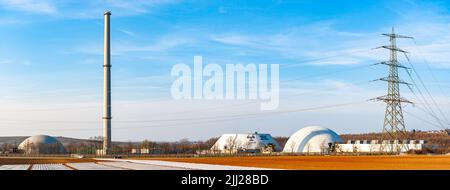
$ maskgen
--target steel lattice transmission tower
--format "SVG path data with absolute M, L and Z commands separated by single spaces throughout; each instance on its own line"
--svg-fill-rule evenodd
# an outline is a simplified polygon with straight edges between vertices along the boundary
M 407 52 L 397 47 L 396 42 L 396 38 L 408 38 L 413 39 L 411 37 L 395 34 L 393 27 L 392 32 L 388 34 L 381 34 L 390 38 L 390 45 L 378 47 L 390 50 L 390 60 L 381 62 L 376 64 L 381 64 L 385 65 L 389 67 L 389 76 L 383 78 L 377 79 L 388 83 L 388 94 L 386 95 L 375 98 L 374 100 L 382 101 L 386 103 L 386 107 L 381 142 L 384 140 L 397 140 L 400 142 L 408 139 L 402 109 L 402 103 L 408 103 L 412 104 L 412 102 L 408 100 L 401 97 L 399 88 L 400 84 L 411 85 L 403 81 L 399 77 L 398 68 L 409 69 L 401 64 L 397 61 L 397 52 L 403 53 L 407 53 Z

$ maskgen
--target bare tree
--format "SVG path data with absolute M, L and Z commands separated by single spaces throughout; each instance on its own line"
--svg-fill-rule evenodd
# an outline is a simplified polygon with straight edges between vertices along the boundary
M 150 147 L 150 143 L 146 138 L 141 144 L 141 146 L 140 147 L 145 149 L 149 149 Z
M 293 139 L 289 144 L 289 148 L 291 149 L 291 153 L 294 153 L 296 151 L 294 149 L 296 145 L 296 143 Z
M 231 153 L 229 154 L 233 153 L 234 149 L 235 151 L 235 143 L 236 137 L 234 137 L 234 138 L 230 136 L 230 137 L 227 138 L 225 147 L 223 148 L 228 149 L 228 153 Z
M 309 143 L 306 145 L 307 151 L 306 151 L 309 156 L 311 149 L 311 144 Z
M 13 148 L 13 145 L 7 143 L 3 143 L 1 147 L 1 149 L 0 153 L 6 152 L 10 149 Z
M 235 145 L 234 149 L 236 150 L 235 153 L 241 152 L 243 147 L 245 147 L 244 142 L 240 141 L 242 140 L 236 139 L 235 141 Z
M 124 146 L 122 151 L 125 153 L 131 153 L 131 151 L 134 147 L 135 148 L 134 144 L 130 141 Z
M 328 144 L 324 141 L 320 144 L 319 149 L 320 147 L 320 153 L 326 153 L 326 150 L 328 146 L 325 144 Z

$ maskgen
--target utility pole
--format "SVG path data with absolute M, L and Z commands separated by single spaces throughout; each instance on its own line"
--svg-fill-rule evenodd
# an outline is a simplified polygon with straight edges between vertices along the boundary
M 390 45 L 378 47 L 390 50 L 390 57 L 389 61 L 384 61 L 376 64 L 376 65 L 380 64 L 388 66 L 389 70 L 389 76 L 383 78 L 377 79 L 388 83 L 388 94 L 383 96 L 378 97 L 372 100 L 382 101 L 386 103 L 386 107 L 382 135 L 380 140 L 383 145 L 383 141 L 388 140 L 396 140 L 399 144 L 403 144 L 403 140 L 409 140 L 407 133 L 405 125 L 404 118 L 402 110 L 402 103 L 407 103 L 414 104 L 408 100 L 401 97 L 400 94 L 399 84 L 411 85 L 403 81 L 399 77 L 398 68 L 409 69 L 398 62 L 397 57 L 397 52 L 404 53 L 409 53 L 398 48 L 396 44 L 396 38 L 402 38 L 413 39 L 411 37 L 395 34 L 393 27 L 392 32 L 388 34 L 384 33 L 383 35 L 389 37 Z M 386 144 L 391 144 L 390 142 Z

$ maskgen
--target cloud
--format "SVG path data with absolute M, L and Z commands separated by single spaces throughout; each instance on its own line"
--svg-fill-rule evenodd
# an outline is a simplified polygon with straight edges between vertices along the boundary
M 5 60 L 7 59 L 3 60 L 0 60 L 0 64 L 10 64 L 14 62 L 15 61 L 9 60 Z
M 288 59 L 294 62 L 302 62 L 307 59 L 309 64 L 324 65 L 334 64 L 336 65 L 357 64 L 374 60 L 375 56 L 370 51 L 372 48 L 382 44 L 377 38 L 384 39 L 378 35 L 373 33 L 358 33 L 346 31 L 336 30 L 333 21 L 323 21 L 300 27 L 294 27 L 286 28 L 276 33 L 262 34 L 247 34 L 237 33 L 212 35 L 209 39 L 213 42 L 219 43 L 226 46 L 232 47 L 238 52 L 246 52 L 245 55 L 249 55 L 248 50 L 264 55 L 276 56 L 284 59 Z M 318 60 L 328 56 L 329 58 L 325 60 Z M 316 62 L 311 60 L 317 59 Z M 303 63 L 298 64 L 303 65 Z
M 388 39 L 380 34 L 385 33 L 390 31 L 390 26 L 384 26 L 372 31 L 355 33 L 350 31 L 336 29 L 334 25 L 334 21 L 324 21 L 300 27 L 296 27 L 286 28 L 275 33 L 255 34 L 238 33 L 238 32 L 211 35 L 209 39 L 213 42 L 232 48 L 236 55 L 242 55 L 249 56 L 254 55 L 265 56 L 267 55 L 274 56 L 292 61 L 291 67 L 308 64 L 317 65 L 348 65 L 383 61 L 388 59 L 388 50 L 382 49 L 373 50 L 373 48 L 388 44 Z M 418 63 L 426 63 L 431 65 L 436 68 L 450 68 L 450 52 L 446 50 L 450 49 L 450 17 L 436 15 L 421 19 L 421 17 L 414 20 L 406 22 L 399 20 L 397 25 L 394 24 L 397 32 L 404 35 L 413 36 L 416 40 L 398 39 L 398 46 L 403 49 L 409 52 L 413 62 Z M 400 61 L 406 61 L 404 54 L 398 54 Z M 436 18 L 440 18 L 435 20 L 429 20 L 429 17 Z M 420 13 L 415 12 L 411 15 L 416 15 Z M 407 15 L 406 11 L 401 14 Z M 427 11 L 426 15 L 432 14 Z
M 28 13 L 48 15 L 57 18 L 84 19 L 90 19 L 97 18 L 106 10 L 111 10 L 115 16 L 130 16 L 149 13 L 153 10 L 155 10 L 161 6 L 178 2 L 178 0 L 139 0 L 135 1 L 119 0 L 95 0 L 73 1 L 49 0 L 0 0 L 0 7 L 15 11 Z
M 211 40 L 215 42 L 217 42 L 228 45 L 245 46 L 253 46 L 255 45 L 253 40 L 252 40 L 247 36 L 234 34 L 232 35 L 213 36 L 211 36 Z
M 14 10 L 22 11 L 30 13 L 44 14 L 51 15 L 55 14 L 58 12 L 57 7 L 53 3 L 52 1 L 44 0 L 0 0 L 0 5 L 3 7 Z
M 159 8 L 168 5 L 174 4 L 180 2 L 179 0 L 139 0 L 135 1 L 121 0 L 90 0 L 85 3 L 85 5 L 77 9 L 71 9 L 69 4 L 64 6 L 68 8 L 66 11 L 66 16 L 70 18 L 77 19 L 87 19 L 98 18 L 99 14 L 100 13 L 106 10 L 110 10 L 115 17 L 128 16 L 133 16 L 143 14 L 147 14 L 156 12 Z
M 135 33 L 125 29 L 119 29 L 119 31 L 129 36 L 134 37 L 137 35 Z
M 332 88 L 338 90 L 353 90 L 351 89 L 356 88 L 352 84 L 347 82 L 335 80 L 329 80 L 329 79 L 325 81 L 327 85 L 328 85 Z
M 74 53 L 78 53 L 94 55 L 103 55 L 103 45 L 101 42 L 97 43 L 92 43 L 84 43 L 83 45 L 79 45 L 73 48 L 72 50 L 62 51 L 62 53 L 68 53 L 66 54 Z M 114 55 L 114 52 L 112 52 L 112 55 Z
M 101 59 L 86 59 L 82 61 L 81 60 L 81 64 L 94 65 L 101 65 L 103 64 L 103 60 Z
M 149 45 L 145 45 L 138 44 L 140 45 L 132 44 L 126 44 L 118 45 L 117 52 L 121 53 L 130 52 L 155 51 L 155 52 L 168 50 L 174 48 L 191 43 L 193 43 L 194 40 L 190 38 L 179 36 L 163 36 Z
M 189 38 L 181 36 L 165 35 L 153 41 L 149 42 L 141 42 L 149 40 L 142 39 L 138 42 L 134 42 L 122 41 L 112 42 L 112 55 L 121 55 L 125 53 L 136 52 L 160 52 L 168 50 L 179 47 L 185 45 L 193 43 L 194 39 Z M 99 43 L 90 43 L 77 46 L 72 51 L 79 53 L 97 55 L 103 55 L 103 45 L 100 41 Z M 148 57 L 148 55 L 145 56 Z
M 0 59 L 0 65 L 7 64 L 17 64 L 27 66 L 31 65 L 32 64 L 28 61 L 24 60 L 6 59 Z
M 12 25 L 23 24 L 27 23 L 26 21 L 17 19 L 15 18 L 0 18 L 0 25 Z

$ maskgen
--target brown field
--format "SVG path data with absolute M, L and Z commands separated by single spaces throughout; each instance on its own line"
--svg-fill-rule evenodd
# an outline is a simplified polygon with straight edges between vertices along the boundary
M 37 158 L 29 157 L 25 158 L 21 157 L 0 157 L 0 165 L 5 165 L 24 164 L 59 164 L 70 163 L 89 162 L 96 162 L 96 160 L 92 159 L 87 159 L 67 158 Z
M 234 157 L 199 157 L 195 158 L 191 157 L 182 158 L 166 157 L 151 157 L 129 158 L 132 159 L 148 159 L 169 161 L 195 163 L 227 165 L 258 167 L 280 169 L 315 170 L 450 170 L 450 156 L 439 156 L 435 155 L 431 156 L 423 155 L 379 156 L 256 156 Z M 72 158 L 55 158 L 29 157 L 25 158 L 21 157 L 0 157 L 0 165 L 9 164 L 41 164 L 60 163 L 91 162 L 96 162 L 96 160 L 86 158 L 82 159 Z
M 270 156 L 248 157 L 211 157 L 189 158 L 147 158 L 152 159 L 170 161 L 196 163 L 214 164 L 225 165 L 244 166 L 259 167 L 279 169 L 314 170 L 450 170 L 450 156 L 445 156 L 409 155 L 405 156 L 400 156 Z M 142 160 L 146 158 L 138 158 Z

